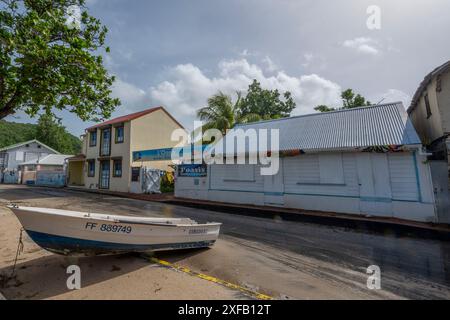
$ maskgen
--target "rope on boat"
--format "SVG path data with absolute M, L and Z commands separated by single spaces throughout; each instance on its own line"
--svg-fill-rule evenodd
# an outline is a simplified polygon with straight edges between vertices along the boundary
M 24 229 L 22 228 L 21 227 L 20 234 L 17 249 L 15 258 L 13 267 L 12 272 L 10 276 L 11 279 L 14 276 L 17 262 L 19 255 L 23 252 L 24 246 L 22 236 Z

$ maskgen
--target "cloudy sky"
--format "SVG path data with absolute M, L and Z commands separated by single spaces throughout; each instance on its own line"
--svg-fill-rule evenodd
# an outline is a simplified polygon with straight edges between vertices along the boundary
M 297 104 L 294 115 L 314 112 L 313 108 L 318 104 L 339 105 L 341 89 L 352 88 L 373 101 L 403 101 L 406 107 L 423 77 L 434 68 L 450 59 L 450 43 L 446 35 L 450 27 L 450 0 L 388 0 L 384 1 L 346 0 L 167 0 L 163 1 L 133 0 L 88 0 L 88 7 L 91 14 L 99 18 L 109 29 L 107 41 L 112 53 L 105 55 L 106 66 L 117 78 L 113 94 L 121 99 L 122 104 L 113 115 L 117 116 L 163 104 L 186 128 L 192 128 L 196 109 L 204 106 L 207 98 L 219 90 L 232 94 L 237 90 L 245 91 L 252 79 L 257 79 L 264 87 L 291 91 Z M 79 136 L 90 123 L 80 121 L 71 114 L 64 113 L 63 124 L 73 133 Z M 366 23 L 369 17 L 367 10 L 373 4 L 381 9 L 381 29 L 369 29 Z M 33 121 L 21 114 L 7 120 L 24 122 Z

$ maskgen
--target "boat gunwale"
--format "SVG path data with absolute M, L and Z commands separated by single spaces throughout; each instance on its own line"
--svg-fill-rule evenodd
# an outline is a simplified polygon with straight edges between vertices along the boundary
M 95 220 L 106 221 L 110 223 L 122 223 L 140 225 L 160 226 L 167 227 L 205 227 L 220 226 L 223 224 L 219 222 L 209 222 L 202 224 L 200 224 L 193 220 L 189 218 L 168 218 L 171 219 L 176 219 L 183 220 L 188 219 L 192 221 L 192 224 L 187 224 L 179 223 L 181 224 L 171 223 L 162 223 L 147 221 L 139 221 L 127 220 L 127 216 L 115 215 L 109 215 L 101 213 L 93 213 L 60 209 L 48 208 L 52 210 L 64 211 L 74 213 L 79 213 L 79 215 L 73 215 L 61 214 L 50 212 L 46 212 L 34 211 L 31 209 L 47 209 L 45 208 L 23 207 L 11 205 L 7 205 L 8 208 L 13 211 L 16 210 L 22 210 L 22 211 L 55 216 L 78 219 L 88 219 Z M 165 219 L 167 218 L 151 217 L 133 217 L 136 218 L 140 218 L 149 219 L 153 218 L 158 219 Z M 122 217 L 118 219 L 113 217 Z

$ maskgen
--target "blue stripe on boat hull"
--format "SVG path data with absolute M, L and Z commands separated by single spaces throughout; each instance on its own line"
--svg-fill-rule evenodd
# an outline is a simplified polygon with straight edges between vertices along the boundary
M 116 243 L 81 239 L 48 234 L 34 231 L 26 230 L 31 239 L 41 247 L 49 251 L 60 254 L 71 255 L 77 254 L 86 255 L 95 255 L 119 253 L 130 252 L 143 252 L 161 250 L 186 249 L 208 247 L 214 244 L 215 240 L 193 242 L 187 243 L 155 244 L 143 245 Z

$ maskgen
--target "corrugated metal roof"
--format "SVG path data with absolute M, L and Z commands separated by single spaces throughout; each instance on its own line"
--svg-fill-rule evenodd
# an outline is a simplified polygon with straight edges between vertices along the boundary
M 253 129 L 257 131 L 261 129 L 279 129 L 279 137 L 280 151 L 297 150 L 315 150 L 360 148 L 374 146 L 413 145 L 422 144 L 401 102 L 396 102 L 374 106 L 350 109 L 324 113 L 318 113 L 306 115 L 239 125 L 229 131 L 224 140 L 234 135 L 238 129 Z M 251 148 L 246 144 L 247 152 L 252 152 Z M 216 152 L 221 153 L 221 148 L 217 145 Z M 240 154 L 243 150 L 237 150 Z
M 88 131 L 97 128 L 114 124 L 130 121 L 154 112 L 160 110 L 164 111 L 168 116 L 182 128 L 184 127 L 169 113 L 163 107 L 159 106 L 160 107 L 155 107 L 138 112 L 118 117 L 92 126 L 86 129 Z
M 59 152 L 41 142 L 36 139 L 32 139 L 34 140 L 31 140 L 19 143 L 1 148 L 0 151 L 4 151 L 19 147 L 27 144 L 36 143 L 48 149 L 56 154 L 59 154 Z
M 64 161 L 68 158 L 73 157 L 73 155 L 54 154 L 50 154 L 38 160 L 38 159 L 33 160 L 22 163 L 19 165 L 33 165 L 37 164 L 46 165 L 64 165 Z

